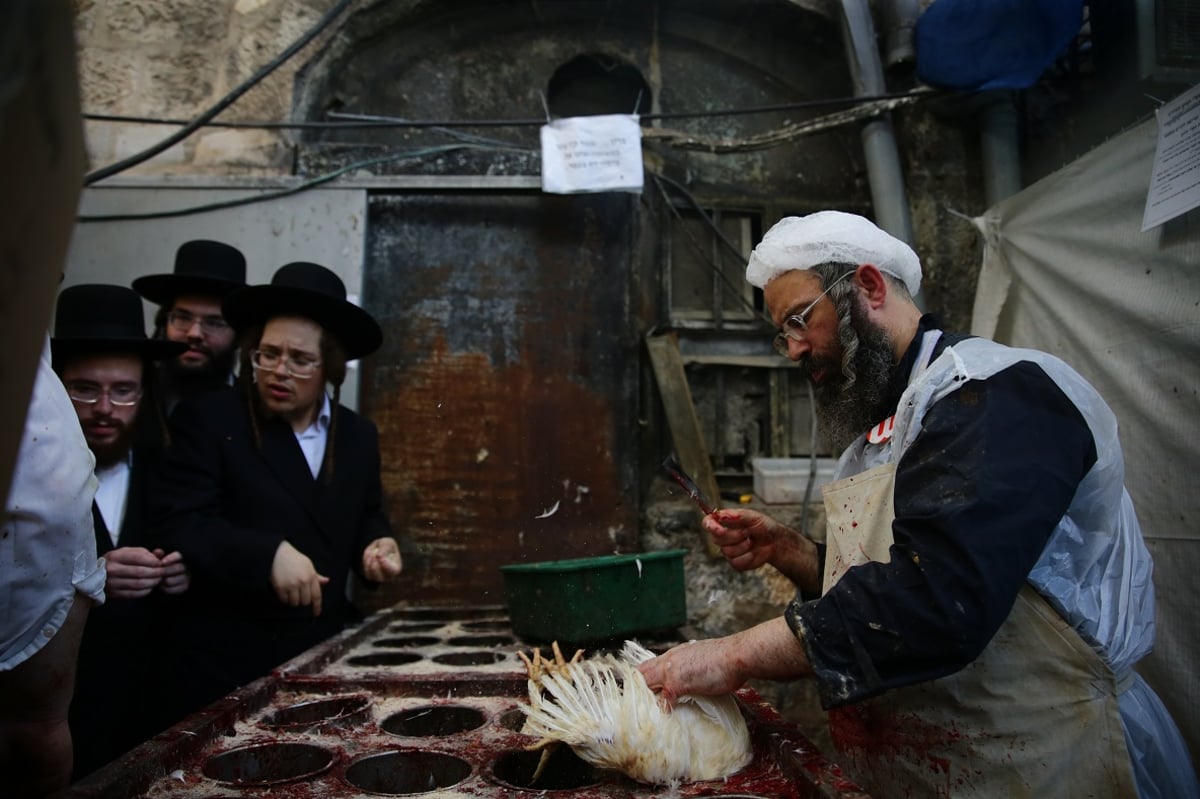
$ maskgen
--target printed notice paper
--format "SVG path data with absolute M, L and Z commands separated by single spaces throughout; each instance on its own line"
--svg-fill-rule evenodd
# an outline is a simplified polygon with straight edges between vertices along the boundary
M 1200 84 L 1157 109 L 1158 137 L 1150 185 L 1144 212 L 1142 232 L 1200 206 Z
M 619 191 L 641 193 L 643 186 L 643 164 L 641 148 L 641 132 L 638 115 L 598 115 L 554 120 L 541 128 L 542 166 L 542 187 L 545 192 L 562 194 Z

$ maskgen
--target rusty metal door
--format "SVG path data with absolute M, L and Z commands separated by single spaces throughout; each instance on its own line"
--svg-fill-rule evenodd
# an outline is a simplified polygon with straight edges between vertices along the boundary
M 639 343 L 630 307 L 632 257 L 638 198 L 627 194 L 577 195 L 455 193 L 375 196 L 370 198 L 364 277 L 364 304 L 384 327 L 383 349 L 363 364 L 361 408 L 380 428 L 384 497 L 405 556 L 405 579 L 367 598 L 375 608 L 401 600 L 503 604 L 501 565 L 629 551 L 637 540 L 636 413 Z

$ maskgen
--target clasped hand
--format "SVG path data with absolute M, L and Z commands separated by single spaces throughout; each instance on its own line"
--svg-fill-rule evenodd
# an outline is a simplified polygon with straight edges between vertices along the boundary
M 104 554 L 107 575 L 105 589 L 108 597 L 122 599 L 135 599 L 147 596 L 157 587 L 167 594 L 178 594 L 187 590 L 191 581 L 182 556 L 178 551 L 167 554 L 160 548 L 151 550 L 141 547 L 119 547 Z

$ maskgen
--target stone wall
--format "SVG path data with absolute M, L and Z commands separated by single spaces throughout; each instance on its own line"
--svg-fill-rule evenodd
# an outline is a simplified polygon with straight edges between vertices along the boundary
M 189 121 L 214 105 L 316 25 L 333 0 L 78 0 L 76 24 L 84 113 Z M 123 175 L 253 175 L 290 174 L 292 159 L 290 140 L 285 132 L 248 129 L 206 128 Z M 320 36 L 241 97 L 218 117 L 218 121 L 286 120 L 290 112 L 294 73 L 324 40 Z M 178 129 L 174 126 L 88 120 L 85 129 L 93 168 L 119 161 L 157 143 Z

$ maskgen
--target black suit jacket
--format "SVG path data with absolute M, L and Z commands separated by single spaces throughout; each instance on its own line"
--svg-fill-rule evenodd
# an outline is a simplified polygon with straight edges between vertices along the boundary
M 74 777 L 84 776 L 160 731 L 172 721 L 161 713 L 161 695 L 169 690 L 162 667 L 164 631 L 171 623 L 174 598 L 156 591 L 143 598 L 121 599 L 108 596 L 103 604 L 90 609 L 80 648 L 75 692 L 69 713 L 75 752 Z M 139 443 L 133 449 L 126 505 L 117 546 L 154 548 L 154 535 L 147 523 L 147 502 L 152 474 L 159 468 L 161 448 Z M 97 553 L 102 556 L 115 548 L 98 507 L 92 503 Z
M 151 498 L 151 514 L 161 533 L 160 546 L 182 552 L 191 572 L 192 584 L 185 596 L 187 612 L 176 636 L 184 654 L 180 665 L 194 682 L 210 684 L 196 691 L 189 712 L 255 678 L 342 629 L 356 615 L 345 594 L 351 569 L 361 572 L 362 550 L 375 538 L 391 534 L 382 503 L 378 435 L 374 425 L 341 405 L 326 447 L 333 447 L 334 466 L 332 480 L 314 479 L 290 425 L 278 420 L 260 420 L 261 447 L 256 442 L 247 400 L 240 389 L 230 388 L 180 402 L 170 420 L 171 440 Z M 309 607 L 291 608 L 279 601 L 269 582 L 275 552 L 284 539 L 311 559 L 318 573 L 331 578 L 323 590 L 323 611 L 317 618 Z

